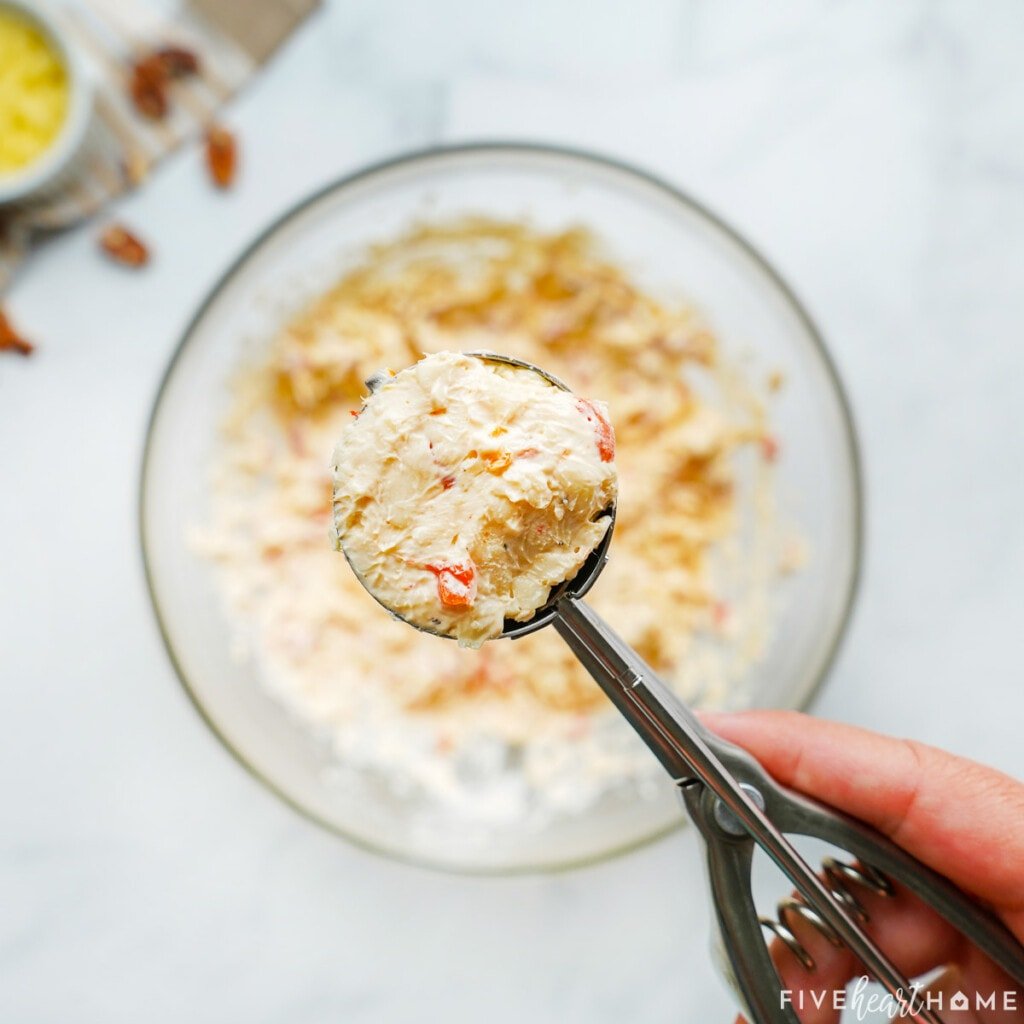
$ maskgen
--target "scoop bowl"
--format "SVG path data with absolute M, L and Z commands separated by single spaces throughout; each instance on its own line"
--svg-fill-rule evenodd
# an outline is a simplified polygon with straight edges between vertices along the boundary
M 518 638 L 532 633 L 551 623 L 556 618 L 558 602 L 567 597 L 582 598 L 593 586 L 608 560 L 608 552 L 615 523 L 616 507 L 615 502 L 601 513 L 610 517 L 609 526 L 601 540 L 574 576 L 551 588 L 546 602 L 529 620 L 521 621 L 506 618 L 499 637 Z M 534 372 L 554 386 L 571 393 L 571 388 L 560 379 L 532 363 L 515 358 L 487 351 L 470 351 L 463 354 L 485 361 L 500 363 Z M 354 567 L 342 541 L 341 550 L 360 583 L 377 602 L 393 617 L 422 632 L 448 639 L 455 639 L 449 635 L 412 622 L 383 602 Z M 366 384 L 372 396 L 388 378 L 382 374 L 370 378 Z

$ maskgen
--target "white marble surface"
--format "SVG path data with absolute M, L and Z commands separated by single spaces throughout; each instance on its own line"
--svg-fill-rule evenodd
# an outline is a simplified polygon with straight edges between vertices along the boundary
M 655 169 L 707 201 L 747 234 L 780 266 L 821 323 L 851 390 L 866 453 L 869 527 L 866 578 L 850 638 L 818 707 L 822 714 L 917 736 L 1024 774 L 1021 613 L 1024 608 L 1024 287 L 1024 60 L 1024 7 L 1012 0 L 978 5 L 913 2 L 751 4 L 670 2 L 520 4 L 384 1 L 329 5 L 230 111 L 245 141 L 245 173 L 233 194 L 212 195 L 189 152 L 174 159 L 123 211 L 160 249 L 155 266 L 136 277 L 100 262 L 88 229 L 54 242 L 32 262 L 9 297 L 14 317 L 41 342 L 33 360 L 0 359 L 0 1020 L 15 1022 L 386 1022 L 731 1020 L 730 1000 L 707 958 L 708 909 L 694 835 L 684 832 L 614 863 L 559 876 L 488 880 L 448 877 L 376 859 L 309 825 L 253 782 L 221 749 L 181 693 L 162 649 L 144 593 L 136 538 L 135 500 L 143 427 L 160 373 L 186 318 L 220 271 L 266 221 L 309 190 L 374 158 L 437 141 L 484 137 L 540 138 L 590 146 Z

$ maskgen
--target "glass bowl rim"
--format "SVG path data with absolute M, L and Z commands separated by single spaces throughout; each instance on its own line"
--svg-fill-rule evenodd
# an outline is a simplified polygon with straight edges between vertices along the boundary
M 777 291 L 804 328 L 806 337 L 822 364 L 838 406 L 844 444 L 849 459 L 852 494 L 852 566 L 841 609 L 829 647 L 796 704 L 799 710 L 808 710 L 818 696 L 848 632 L 862 576 L 864 545 L 864 491 L 861 452 L 851 405 L 836 365 L 816 323 L 781 274 L 741 233 L 689 193 L 653 173 L 618 158 L 578 147 L 518 140 L 489 140 L 435 145 L 406 151 L 362 166 L 321 186 L 271 219 L 218 276 L 189 319 L 161 375 L 146 422 L 137 501 L 138 537 L 146 588 L 165 651 L 188 700 L 226 752 L 256 780 L 305 819 L 346 840 L 355 847 L 397 862 L 459 876 L 511 876 L 559 873 L 604 862 L 656 842 L 682 826 L 687 819 L 680 813 L 678 821 L 595 854 L 556 862 L 493 867 L 458 867 L 379 846 L 334 824 L 289 795 L 234 746 L 208 712 L 179 661 L 160 606 L 146 531 L 146 506 L 153 437 L 163 397 L 177 365 L 210 307 L 265 243 L 308 208 L 338 192 L 392 170 L 459 156 L 547 156 L 598 169 L 616 171 L 656 190 L 704 220 L 747 256 Z

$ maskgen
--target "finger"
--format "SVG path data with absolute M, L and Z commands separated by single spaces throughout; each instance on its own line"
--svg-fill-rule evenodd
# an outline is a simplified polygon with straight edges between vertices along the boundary
M 888 738 L 856 727 L 819 720 L 793 712 L 758 711 L 733 714 L 707 713 L 701 717 L 711 730 L 751 752 L 777 780 L 869 823 L 938 872 L 999 907 L 1018 937 L 1024 937 L 1024 785 L 997 771 L 913 741 Z
M 952 999 L 959 993 L 967 993 L 970 985 L 965 978 L 962 969 L 958 966 L 951 966 L 922 991 L 919 997 L 920 1004 L 929 1005 L 934 1009 L 941 1007 L 943 1024 L 992 1024 L 976 1012 L 973 1004 L 969 1002 L 967 1009 L 954 1009 L 955 1003 Z
M 968 948 L 968 958 L 964 963 L 952 965 L 919 994 L 918 1004 L 939 1011 L 944 1024 L 1021 1024 L 1021 993 L 997 967 L 977 950 Z
M 978 993 L 993 1003 L 991 1007 L 975 1002 L 974 1006 L 981 1024 L 1020 1024 L 1021 1014 L 1024 1009 L 1024 990 L 977 948 L 967 945 L 961 967 L 963 983 L 960 989 L 966 993 Z
M 962 945 L 960 934 L 906 889 L 899 888 L 889 897 L 857 889 L 856 894 L 869 918 L 862 926 L 908 979 L 949 963 L 959 955 Z M 793 1003 L 804 1024 L 830 1024 L 839 1017 L 834 1011 L 833 993 L 843 989 L 850 980 L 863 974 L 864 969 L 859 960 L 844 947 L 836 947 L 812 924 L 794 912 L 785 915 L 790 929 L 815 962 L 814 970 L 808 970 L 786 944 L 778 940 L 772 943 L 771 953 L 783 987 L 792 993 Z

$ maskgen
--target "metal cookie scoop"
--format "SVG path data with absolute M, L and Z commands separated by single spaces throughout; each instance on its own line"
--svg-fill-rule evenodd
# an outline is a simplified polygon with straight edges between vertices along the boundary
M 785 999 L 763 935 L 766 928 L 784 941 L 809 971 L 815 963 L 787 924 L 791 913 L 810 923 L 836 945 L 845 945 L 900 1006 L 903 1018 L 919 1024 L 941 1024 L 941 1018 L 916 997 L 910 983 L 863 929 L 868 916 L 854 894 L 857 887 L 892 896 L 894 879 L 931 906 L 1018 982 L 1024 986 L 1024 948 L 995 916 L 948 881 L 869 826 L 777 784 L 749 754 L 707 731 L 683 702 L 609 626 L 582 601 L 608 560 L 615 508 L 607 534 L 573 579 L 552 590 L 547 603 L 526 623 L 506 621 L 502 636 L 516 638 L 552 624 L 585 668 L 659 760 L 679 789 L 682 801 L 705 840 L 710 882 L 716 914 L 733 984 L 750 1020 L 758 1024 L 799 1024 L 798 1017 Z M 754 846 L 759 846 L 791 882 L 799 895 L 779 903 L 779 920 L 760 919 L 750 886 Z M 814 837 L 854 855 L 854 863 L 827 858 L 820 876 L 796 850 L 787 835 Z M 480 358 L 530 369 L 564 390 L 567 385 L 530 363 L 489 353 L 469 353 Z

